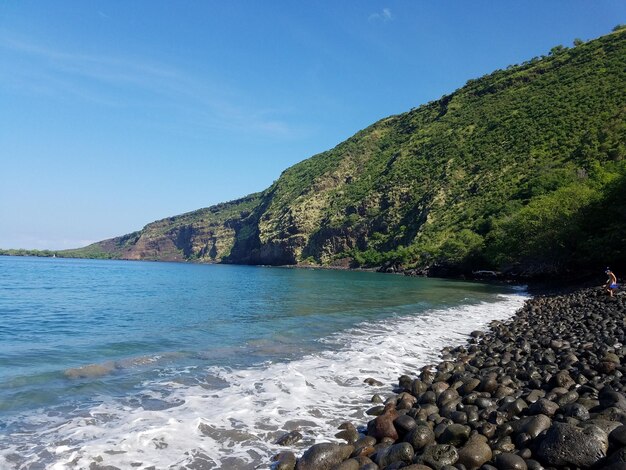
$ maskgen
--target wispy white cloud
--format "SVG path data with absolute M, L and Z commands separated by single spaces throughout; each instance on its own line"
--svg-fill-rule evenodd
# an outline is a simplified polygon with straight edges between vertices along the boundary
M 390 9 L 388 8 L 383 8 L 381 12 L 377 12 L 373 13 L 369 16 L 369 21 L 378 21 L 387 22 L 393 19 L 393 16 Z
M 197 128 L 255 132 L 277 137 L 287 137 L 298 134 L 298 130 L 279 117 L 286 111 L 272 107 L 257 108 L 248 104 L 248 97 L 245 91 L 238 90 L 212 77 L 198 76 L 174 66 L 140 58 L 85 54 L 80 52 L 63 50 L 19 39 L 0 31 L 0 50 L 7 52 L 4 60 L 0 58 L 0 81 L 21 92 L 52 97 L 70 97 L 101 106 L 114 107 L 137 107 L 155 112 L 155 120 L 175 114 Z M 10 54 L 16 59 L 8 63 Z

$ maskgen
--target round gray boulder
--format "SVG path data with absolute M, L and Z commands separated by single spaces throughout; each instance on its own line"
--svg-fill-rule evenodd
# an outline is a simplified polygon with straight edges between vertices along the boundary
M 595 426 L 590 426 L 583 428 L 564 423 L 554 423 L 539 446 L 538 453 L 539 459 L 551 465 L 564 466 L 590 467 L 606 456 L 608 448 L 608 434 Z

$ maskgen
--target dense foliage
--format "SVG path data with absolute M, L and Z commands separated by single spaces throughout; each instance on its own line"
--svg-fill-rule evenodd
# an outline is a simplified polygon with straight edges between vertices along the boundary
M 575 48 L 554 47 L 548 57 L 537 58 L 470 82 L 457 92 L 402 115 L 384 119 L 335 148 L 286 170 L 273 187 L 262 217 L 268 221 L 259 241 L 263 244 L 297 238 L 306 238 L 299 259 L 327 263 L 337 258 L 349 257 L 360 266 L 395 264 L 404 267 L 447 266 L 463 270 L 509 267 L 528 272 L 555 272 L 611 262 L 625 262 L 622 252 L 625 215 L 619 204 L 619 185 L 625 173 L 626 139 L 626 36 L 621 28 L 612 34 L 585 44 L 578 40 Z M 611 248 L 601 248 L 611 241 Z

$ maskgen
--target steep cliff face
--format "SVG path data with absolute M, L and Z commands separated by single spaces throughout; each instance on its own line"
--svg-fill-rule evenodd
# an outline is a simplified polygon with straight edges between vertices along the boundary
M 603 198 L 626 175 L 626 31 L 619 31 L 571 49 L 555 49 L 550 55 L 471 81 L 454 93 L 403 114 L 381 120 L 334 148 L 288 168 L 268 190 L 236 201 L 155 222 L 136 233 L 92 245 L 87 251 L 120 258 L 200 261 L 282 265 L 298 263 L 372 265 L 415 267 L 446 265 L 465 269 L 480 266 L 502 266 L 535 262 L 539 258 L 553 270 L 570 264 L 576 250 L 588 257 L 591 244 L 604 236 L 592 231 L 576 245 L 563 248 L 572 237 L 562 226 L 590 227 L 585 218 L 593 206 L 596 214 L 609 209 Z M 545 236 L 546 250 L 529 245 L 526 238 Z M 533 227 L 533 217 L 545 218 L 544 226 Z
M 203 262 L 219 262 L 229 255 L 234 244 L 237 232 L 241 227 L 241 221 L 249 216 L 260 200 L 260 194 L 253 194 L 244 198 L 153 222 L 145 226 L 142 230 L 131 234 L 102 241 L 77 250 L 68 250 L 63 253 L 69 256 L 82 256 L 100 258 L 115 258 L 119 259 L 177 261 L 192 260 Z

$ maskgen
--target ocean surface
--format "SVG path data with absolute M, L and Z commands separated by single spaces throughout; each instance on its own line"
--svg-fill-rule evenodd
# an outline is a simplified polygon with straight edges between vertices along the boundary
M 305 438 L 292 447 L 298 452 L 316 442 L 333 441 L 337 426 L 348 419 L 358 426 L 368 422 L 364 413 L 374 392 L 388 397 L 401 374 L 416 375 L 421 367 L 438 359 L 441 347 L 464 343 L 470 331 L 484 327 L 492 320 L 509 318 L 528 296 L 522 288 L 361 272 L 216 265 L 8 257 L 0 258 L 0 469 L 83 469 L 113 466 L 123 469 L 243 469 L 268 468 L 269 457 L 283 449 L 274 442 L 287 432 L 298 429 Z M 362 382 L 371 376 L 385 384 L 375 388 Z

